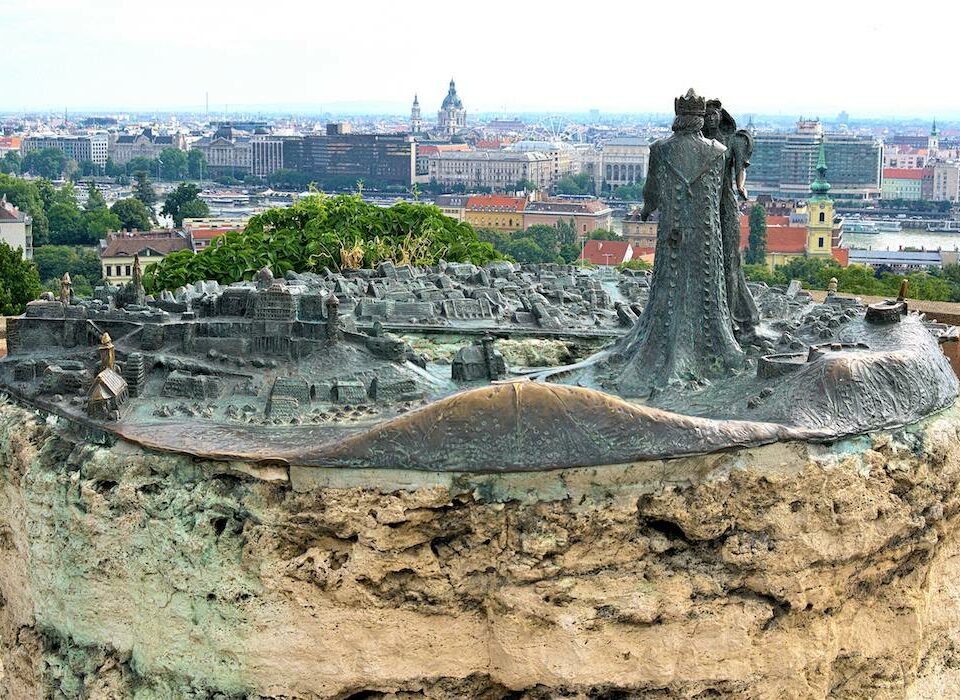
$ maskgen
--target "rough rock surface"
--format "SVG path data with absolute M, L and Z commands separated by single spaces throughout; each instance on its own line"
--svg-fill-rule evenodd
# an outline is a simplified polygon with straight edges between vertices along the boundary
M 960 669 L 960 539 L 957 532 L 960 471 L 960 413 L 949 411 L 908 430 L 820 446 L 786 443 L 685 459 L 543 473 L 470 475 L 322 469 L 264 469 L 146 452 L 128 445 L 99 446 L 8 404 L 0 407 L 0 634 L 3 698 L 310 698 L 513 698 L 931 698 L 955 695 Z

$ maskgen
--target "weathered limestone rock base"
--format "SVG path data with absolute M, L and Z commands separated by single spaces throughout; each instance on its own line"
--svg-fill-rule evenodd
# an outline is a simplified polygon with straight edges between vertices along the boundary
M 482 475 L 345 470 L 266 469 L 147 452 L 129 445 L 93 446 L 67 428 L 8 404 L 0 407 L 0 630 L 3 676 L 0 698 L 27 698 L 488 698 L 950 698 L 960 682 L 960 540 L 957 533 L 960 471 L 960 413 L 951 410 L 910 429 L 823 446 L 789 443 L 685 459 L 539 473 Z

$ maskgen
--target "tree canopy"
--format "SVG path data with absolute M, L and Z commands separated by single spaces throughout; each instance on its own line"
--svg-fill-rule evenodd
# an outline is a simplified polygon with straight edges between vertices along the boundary
M 158 198 L 151 181 L 146 171 L 141 170 L 134 173 L 133 197 L 141 202 L 147 209 L 150 213 L 151 220 L 154 218 L 153 207 Z
M 748 247 L 745 254 L 745 263 L 750 264 L 765 264 L 767 249 L 767 217 L 765 208 L 760 204 L 756 204 L 750 209 L 749 220 L 749 230 Z
M 571 176 L 566 176 L 557 180 L 554 186 L 554 191 L 556 194 L 577 195 L 584 195 L 593 194 L 595 189 L 595 184 L 593 179 L 588 173 L 582 173 Z
M 197 149 L 192 149 L 187 152 L 188 172 L 188 176 L 193 179 L 202 179 L 204 173 L 206 169 L 206 160 L 203 152 Z
M 15 175 L 20 174 L 21 170 L 22 160 L 18 151 L 7 151 L 1 159 L 0 157 L 0 173 L 7 174 L 11 174 Z
M 85 211 L 92 211 L 98 209 L 106 209 L 107 207 L 105 199 L 102 194 L 92 181 L 88 183 L 87 194 L 87 198 L 85 206 Z
M 82 276 L 89 280 L 99 280 L 101 276 L 101 266 L 99 256 L 94 248 L 54 245 L 48 245 L 35 249 L 33 259 L 38 271 L 39 278 L 45 283 L 51 280 L 59 280 L 65 272 L 69 272 L 72 278 L 76 276 Z
M 37 298 L 42 290 L 36 265 L 32 262 L 23 259 L 21 248 L 13 249 L 5 242 L 0 241 L 0 315 L 17 315 L 23 312 L 26 303 Z
M 48 241 L 49 229 L 44 202 L 41 198 L 39 187 L 39 181 L 31 181 L 8 175 L 0 174 L 0 196 L 5 195 L 9 202 L 28 214 L 33 218 L 33 237 L 35 246 L 42 245 Z
M 187 154 L 181 150 L 173 147 L 163 148 L 160 154 L 159 159 L 161 163 L 161 173 L 164 180 L 181 180 L 187 177 L 189 171 Z
M 568 264 L 576 260 L 580 254 L 580 248 L 576 243 L 576 230 L 573 218 L 569 222 L 561 220 L 555 225 L 535 224 L 523 230 L 510 233 L 488 229 L 478 231 L 479 240 L 491 243 L 498 252 L 520 263 L 555 263 Z
M 328 268 L 335 270 L 356 265 L 373 266 L 386 259 L 400 264 L 429 265 L 440 261 L 484 263 L 499 257 L 491 245 L 481 242 L 470 225 L 447 217 L 436 206 L 400 202 L 386 209 L 366 202 L 356 195 L 311 195 L 286 208 L 273 209 L 254 216 L 243 231 L 228 233 L 211 246 L 195 254 L 188 250 L 172 253 L 145 271 L 145 285 L 150 292 L 174 288 L 200 280 L 211 279 L 224 284 L 251 278 L 262 266 L 269 266 L 276 276 L 290 271 L 318 271 Z
M 831 278 L 837 278 L 839 291 L 845 294 L 895 297 L 898 293 L 901 280 L 906 278 L 908 282 L 908 297 L 915 299 L 938 301 L 960 301 L 960 265 L 946 265 L 943 269 L 914 272 L 905 275 L 861 265 L 854 264 L 844 268 L 833 260 L 814 257 L 797 257 L 771 271 L 763 264 L 745 264 L 744 270 L 748 280 L 784 285 L 795 279 L 800 280 L 806 288 L 823 290 L 827 289 Z
M 45 148 L 28 152 L 22 159 L 21 171 L 30 173 L 37 176 L 52 179 L 58 179 L 62 176 L 68 160 L 67 156 L 60 150 L 55 148 Z
M 195 218 L 209 216 L 209 206 L 199 198 L 200 189 L 192 184 L 185 183 L 177 186 L 166 198 L 161 213 L 173 218 L 175 226 L 180 227 L 184 218 Z
M 152 219 L 149 211 L 142 202 L 135 198 L 128 198 L 119 200 L 113 204 L 110 210 L 120 221 L 119 229 L 132 230 L 147 231 L 152 228 Z

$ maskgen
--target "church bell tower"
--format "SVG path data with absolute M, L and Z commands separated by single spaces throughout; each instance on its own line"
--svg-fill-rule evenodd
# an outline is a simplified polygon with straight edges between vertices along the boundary
M 826 179 L 827 170 L 824 145 L 821 138 L 815 179 L 810 187 L 812 195 L 808 202 L 808 217 L 806 254 L 813 256 L 832 257 L 832 241 L 834 212 L 833 207 L 833 200 L 828 196 L 831 186 Z

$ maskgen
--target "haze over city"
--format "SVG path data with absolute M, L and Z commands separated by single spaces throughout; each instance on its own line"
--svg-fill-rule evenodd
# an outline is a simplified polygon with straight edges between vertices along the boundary
M 957 6 L 924 0 L 903 8 L 863 2 L 791 5 L 750 0 L 734 3 L 596 3 L 583 7 L 493 1 L 461 10 L 439 2 L 310 3 L 281 0 L 269 4 L 171 1 L 161 7 L 105 0 L 92 3 L 46 0 L 27 3 L 2 0 L 5 55 L 18 57 L 5 65 L 5 86 L 0 111 L 71 110 L 203 111 L 208 93 L 211 111 L 405 113 L 415 92 L 425 106 L 438 105 L 451 75 L 469 92 L 472 113 L 587 111 L 665 113 L 676 94 L 692 85 L 702 94 L 720 96 L 737 112 L 832 116 L 845 109 L 854 116 L 952 117 L 958 113 L 956 102 L 937 80 L 916 81 L 918 71 L 933 76 L 954 66 L 953 43 L 948 40 L 924 41 L 916 63 L 890 56 L 905 49 L 905 17 L 922 27 L 950 27 L 958 18 Z

